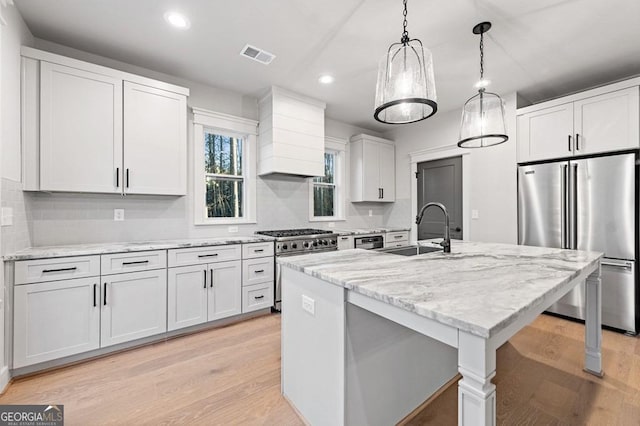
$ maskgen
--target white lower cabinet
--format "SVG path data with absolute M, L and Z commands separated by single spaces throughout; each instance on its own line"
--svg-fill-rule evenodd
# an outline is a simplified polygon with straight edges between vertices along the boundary
M 241 313 L 242 307 L 242 271 L 241 260 L 170 268 L 168 270 L 168 330 L 170 331 L 234 315 Z
M 354 238 L 351 234 L 346 236 L 339 236 L 338 239 L 337 249 L 340 250 L 353 249 L 354 247 Z
M 13 368 L 18 368 L 96 349 L 100 347 L 100 316 L 99 277 L 92 277 L 14 286 L 14 351 Z
M 100 346 L 104 347 L 121 343 L 166 332 L 167 328 L 166 323 L 167 319 L 166 302 L 167 288 L 166 269 L 120 274 L 102 277 L 102 296 Z

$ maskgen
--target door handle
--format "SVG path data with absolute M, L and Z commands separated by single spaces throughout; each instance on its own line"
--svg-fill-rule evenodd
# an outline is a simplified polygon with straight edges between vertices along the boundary
M 96 307 L 97 305 L 97 301 L 96 294 L 97 284 L 94 283 L 93 288 L 93 307 Z
M 126 188 L 129 188 L 129 170 L 127 167 L 126 172 Z
M 212 269 L 210 269 L 210 288 L 213 288 L 214 282 L 214 270 Z
M 619 263 L 610 261 L 602 260 L 601 262 L 601 266 L 608 266 L 612 267 L 621 268 L 630 271 L 632 270 L 633 266 L 631 262 L 625 262 Z
M 576 133 L 576 150 L 579 151 L 580 149 L 579 141 L 580 135 L 579 133 Z
M 203 278 L 203 288 L 206 289 L 207 287 L 207 270 L 205 270 L 207 269 L 203 270 L 204 275 Z
M 568 166 L 565 164 L 560 166 L 561 168 L 561 233 L 561 248 L 565 249 L 568 248 L 567 237 L 568 223 L 568 214 L 567 210 L 568 204 L 568 194 L 567 187 L 568 169 L 567 171 Z
M 572 137 L 571 135 L 568 135 L 568 151 L 571 152 L 572 150 L 572 145 L 571 141 Z
M 106 306 L 107 304 L 107 282 L 105 282 L 104 285 L 104 289 L 103 294 L 104 292 L 103 299 L 103 305 Z
M 119 188 L 119 168 L 116 168 L 116 188 Z
M 578 235 L 577 230 L 578 224 L 577 201 L 578 187 L 578 183 L 577 174 L 578 164 L 572 164 L 573 169 L 573 173 L 572 180 L 573 178 L 572 187 L 573 193 L 571 197 L 571 204 L 572 214 L 571 216 L 572 220 L 572 224 L 571 228 L 572 236 L 571 240 L 573 249 L 577 249 L 578 243 Z
M 381 188 L 381 198 L 384 199 L 384 188 Z

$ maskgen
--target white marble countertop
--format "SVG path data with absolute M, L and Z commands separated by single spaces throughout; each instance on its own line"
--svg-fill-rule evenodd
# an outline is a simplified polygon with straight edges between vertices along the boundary
M 350 290 L 486 338 L 490 337 L 512 323 L 539 300 L 558 291 L 561 286 L 575 278 L 584 270 L 598 263 L 603 253 L 501 244 L 469 242 L 454 240 L 449 255 L 440 251 L 409 257 L 367 250 L 356 249 L 277 258 L 280 264 Z M 434 240 L 420 242 L 421 245 L 434 245 Z
M 381 227 L 375 228 L 366 228 L 344 229 L 331 229 L 333 228 L 326 229 L 334 232 L 339 235 L 359 235 L 378 234 L 390 232 L 410 231 L 411 228 L 405 227 L 391 227 L 387 228 Z
M 273 241 L 274 238 L 260 235 L 248 236 L 221 237 L 213 238 L 168 240 L 137 242 L 84 244 L 59 246 L 37 247 L 30 248 L 6 255 L 2 258 L 6 261 L 11 261 L 72 256 L 95 255 L 114 253 L 146 251 L 149 250 L 162 250 L 169 249 L 248 243 L 268 241 Z

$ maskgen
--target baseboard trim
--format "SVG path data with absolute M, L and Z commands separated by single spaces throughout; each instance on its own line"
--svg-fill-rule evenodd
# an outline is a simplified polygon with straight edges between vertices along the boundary
M 462 377 L 462 375 L 458 373 L 450 380 L 446 383 L 433 394 L 425 401 L 417 407 L 410 413 L 397 423 L 397 426 L 402 426 L 406 425 L 413 419 L 431 403 L 437 398 L 445 391 L 451 386 L 457 383 Z

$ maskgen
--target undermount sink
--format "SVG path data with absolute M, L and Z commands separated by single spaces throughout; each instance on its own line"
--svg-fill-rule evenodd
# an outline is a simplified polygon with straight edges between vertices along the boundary
M 442 249 L 440 248 L 424 246 L 412 245 L 411 246 L 399 247 L 388 248 L 378 249 L 377 251 L 385 253 L 400 255 L 405 256 L 413 256 L 426 253 L 438 251 L 442 251 Z

